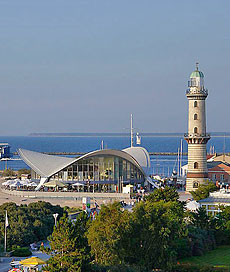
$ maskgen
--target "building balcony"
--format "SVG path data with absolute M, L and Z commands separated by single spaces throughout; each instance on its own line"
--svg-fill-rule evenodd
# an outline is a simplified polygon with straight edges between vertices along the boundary
M 208 96 L 208 90 L 206 89 L 187 89 L 186 91 L 186 95 L 188 96 L 192 95 L 190 96 L 197 95 Z
M 196 133 L 198 134 L 194 133 L 190 134 L 189 133 L 185 133 L 184 136 L 186 138 L 205 138 L 209 139 L 211 137 L 210 134 L 205 133 L 207 134 L 200 134 Z

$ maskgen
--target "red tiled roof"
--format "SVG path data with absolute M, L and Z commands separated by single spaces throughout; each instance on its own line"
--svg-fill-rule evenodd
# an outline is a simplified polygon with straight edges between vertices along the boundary
M 212 172 L 218 171 L 229 172 L 230 170 L 230 166 L 227 165 L 221 162 L 219 162 L 221 163 L 217 165 L 212 168 L 211 168 L 207 171 Z
M 215 156 L 216 155 L 207 155 L 207 160 L 208 160 Z

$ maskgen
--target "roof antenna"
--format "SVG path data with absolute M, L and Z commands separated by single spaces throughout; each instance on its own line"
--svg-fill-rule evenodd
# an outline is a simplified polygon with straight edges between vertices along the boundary
M 196 71 L 200 70 L 199 69 L 199 68 L 198 65 L 199 67 L 199 62 L 196 62 Z

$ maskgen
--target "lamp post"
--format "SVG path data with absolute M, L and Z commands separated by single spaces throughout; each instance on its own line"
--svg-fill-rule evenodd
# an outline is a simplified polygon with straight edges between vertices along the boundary
M 53 215 L 55 222 L 55 228 L 57 225 L 57 218 L 59 214 L 57 213 L 53 214 Z

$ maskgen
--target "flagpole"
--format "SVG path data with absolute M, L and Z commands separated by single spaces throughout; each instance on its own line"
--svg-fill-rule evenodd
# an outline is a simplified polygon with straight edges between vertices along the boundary
M 6 211 L 5 224 L 5 236 L 4 247 L 4 251 L 7 252 L 7 228 L 9 225 L 7 213 L 7 209 Z
M 5 220 L 5 237 L 4 250 L 6 253 L 7 243 L 7 223 Z M 7 210 L 6 212 L 6 221 L 7 219 Z

